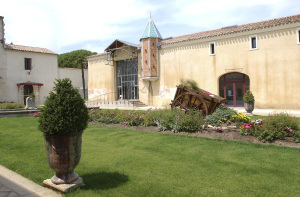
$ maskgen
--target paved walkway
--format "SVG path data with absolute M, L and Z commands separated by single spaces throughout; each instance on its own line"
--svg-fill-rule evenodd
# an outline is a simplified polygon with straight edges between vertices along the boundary
M 33 182 L 14 172 L 0 165 L 0 197 L 59 197 L 63 196 L 59 193 L 47 188 L 41 186 Z

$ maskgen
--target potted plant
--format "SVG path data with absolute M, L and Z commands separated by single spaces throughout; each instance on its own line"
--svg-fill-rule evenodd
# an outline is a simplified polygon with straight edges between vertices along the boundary
M 70 79 L 56 80 L 54 88 L 47 98 L 44 106 L 39 117 L 39 128 L 43 133 L 45 141 L 48 162 L 50 166 L 56 173 L 51 179 L 51 182 L 55 184 L 66 184 L 71 183 L 77 180 L 79 176 L 73 171 L 79 162 L 81 155 L 81 149 L 82 133 L 87 126 L 88 118 L 88 111 L 86 106 L 77 89 L 72 86 Z
M 247 113 L 252 113 L 252 112 L 254 109 L 254 104 L 255 100 L 253 95 L 251 91 L 249 90 L 247 90 L 243 98 L 245 109 Z

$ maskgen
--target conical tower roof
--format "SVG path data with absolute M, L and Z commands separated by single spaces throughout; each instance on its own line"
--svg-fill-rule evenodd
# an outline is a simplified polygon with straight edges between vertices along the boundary
M 147 25 L 141 38 L 140 37 L 140 41 L 141 39 L 150 38 L 158 38 L 162 39 L 162 37 L 155 25 L 151 17 L 151 14 Z

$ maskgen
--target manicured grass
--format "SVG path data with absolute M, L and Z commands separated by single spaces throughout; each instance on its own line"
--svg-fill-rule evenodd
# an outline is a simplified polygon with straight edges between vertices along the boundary
M 298 196 L 300 192 L 300 164 L 300 149 L 228 141 L 216 140 L 158 133 L 136 131 L 128 129 L 121 129 L 108 127 L 90 126 L 83 134 L 82 156 L 80 163 L 75 170 L 83 179 L 86 185 L 77 191 L 67 194 L 67 196 L 149 196 L 260 196 Z M 42 134 L 37 128 L 38 124 L 36 118 L 0 118 L 0 164 L 5 166 L 40 184 L 45 179 L 50 177 L 55 173 L 48 167 Z

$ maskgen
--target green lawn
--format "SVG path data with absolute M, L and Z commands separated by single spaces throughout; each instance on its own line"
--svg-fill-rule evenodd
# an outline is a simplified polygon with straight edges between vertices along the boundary
M 299 196 L 300 192 L 300 149 L 229 141 L 215 140 L 150 132 L 145 132 L 107 127 L 91 126 L 83 133 L 82 157 L 75 171 L 82 177 L 86 185 L 80 189 L 66 196 L 82 196 L 86 197 L 99 196 L 128 196 L 132 197 L 151 196 L 261 196 Z M 37 128 L 38 124 L 36 118 L 0 118 L 0 164 L 17 172 L 39 184 L 45 179 L 49 178 L 55 173 L 48 167 L 42 134 Z

